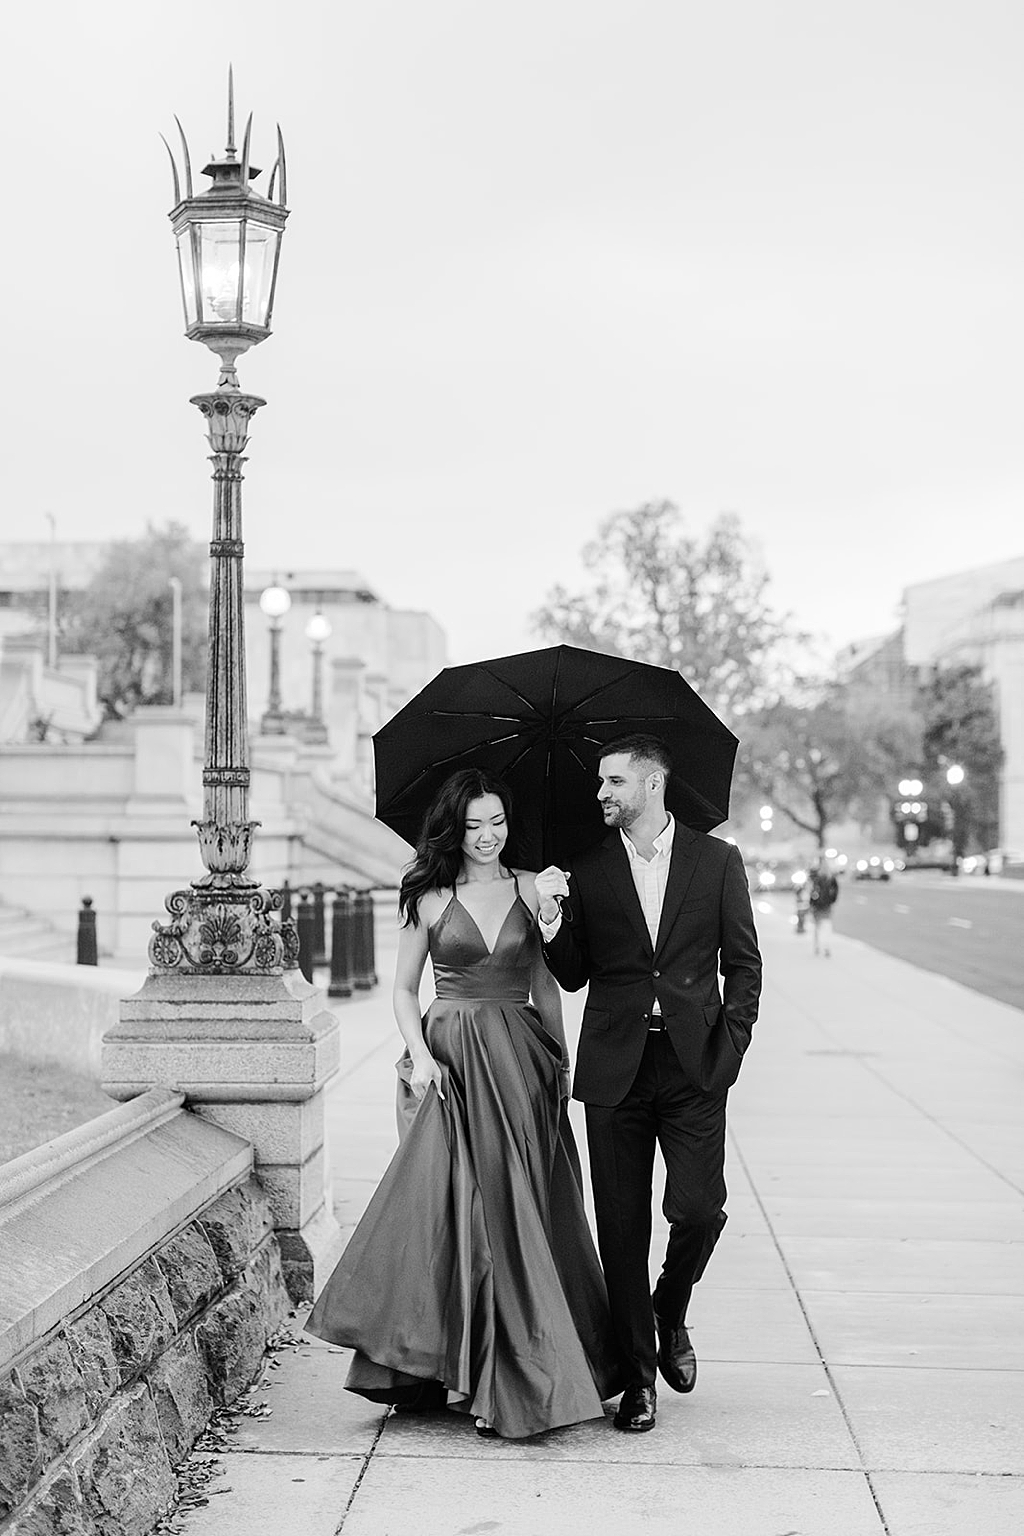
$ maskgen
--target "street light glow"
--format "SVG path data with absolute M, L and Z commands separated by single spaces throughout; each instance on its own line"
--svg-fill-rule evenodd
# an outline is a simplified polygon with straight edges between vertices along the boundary
M 264 614 L 272 620 L 281 619 L 291 608 L 291 595 L 284 587 L 274 584 L 264 589 L 259 598 L 259 605 Z
M 317 612 L 310 619 L 305 628 L 306 637 L 316 645 L 327 640 L 333 631 L 329 620 L 321 613 Z
M 966 775 L 965 770 L 960 764 L 951 764 L 946 771 L 946 779 L 948 784 L 954 787 L 963 783 Z

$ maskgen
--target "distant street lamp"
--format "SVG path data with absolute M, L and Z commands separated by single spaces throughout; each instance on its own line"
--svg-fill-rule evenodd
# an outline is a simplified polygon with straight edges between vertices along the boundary
M 967 841 L 967 818 L 962 790 L 966 777 L 966 771 L 962 765 L 955 763 L 947 766 L 945 775 L 947 783 L 952 791 L 949 806 L 952 852 L 950 872 L 953 876 L 958 876 Z
M 322 613 L 316 612 L 306 624 L 305 633 L 312 645 L 313 675 L 311 715 L 311 723 L 307 733 L 307 739 L 312 742 L 325 743 L 329 737 L 323 720 L 322 681 L 323 657 L 323 644 L 332 634 L 332 625 Z
M 268 706 L 261 720 L 261 733 L 278 735 L 286 732 L 286 722 L 283 716 L 280 685 L 280 659 L 281 621 L 291 608 L 291 597 L 287 589 L 275 583 L 262 591 L 259 601 L 260 608 L 270 620 L 270 670 Z
M 172 592 L 172 703 L 174 708 L 180 709 L 182 702 L 182 582 L 179 577 L 172 575 L 167 579 Z
M 282 234 L 287 217 L 284 148 L 278 128 L 278 153 L 266 199 L 248 185 L 260 172 L 249 163 L 251 115 L 244 131 L 240 159 L 235 144 L 233 81 L 229 72 L 227 138 L 224 154 L 203 168 L 213 185 L 194 195 L 189 148 L 180 124 L 185 197 L 169 144 L 176 204 L 169 216 L 176 240 L 187 337 L 203 342 L 221 358 L 217 390 L 191 399 L 206 419 L 213 466 L 214 504 L 211 561 L 203 819 L 194 823 L 206 874 L 166 900 L 173 920 L 156 928 L 148 950 L 155 971 L 180 973 L 281 974 L 286 940 L 274 915 L 281 898 L 257 886 L 247 873 L 255 823 L 248 818 L 250 777 L 247 731 L 241 482 L 250 421 L 265 400 L 239 390 L 235 359 L 269 335 Z

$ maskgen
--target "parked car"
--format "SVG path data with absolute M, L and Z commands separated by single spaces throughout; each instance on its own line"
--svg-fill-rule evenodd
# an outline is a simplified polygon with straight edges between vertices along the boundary
M 854 880 L 883 881 L 888 881 L 897 868 L 896 860 L 891 857 L 874 854 L 857 859 L 854 869 Z

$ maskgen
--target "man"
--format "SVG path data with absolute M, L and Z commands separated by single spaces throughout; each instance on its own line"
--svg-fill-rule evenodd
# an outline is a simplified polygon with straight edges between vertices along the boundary
M 588 986 L 572 1094 L 586 1105 L 587 1130 L 600 1249 L 613 1321 L 628 1381 L 613 1422 L 621 1431 L 644 1432 L 656 1422 L 656 1366 L 674 1391 L 689 1392 L 696 1383 L 696 1360 L 685 1321 L 690 1297 L 725 1223 L 724 1143 L 727 1090 L 735 1080 L 757 1016 L 761 966 L 743 862 L 735 846 L 688 829 L 665 809 L 665 790 L 672 762 L 658 739 L 635 734 L 608 743 L 600 760 L 598 795 L 610 836 L 577 860 L 569 874 L 551 866 L 536 877 L 545 959 L 559 983 L 570 992 Z M 663 1267 L 652 1299 L 648 1274 L 654 1153 L 660 1144 L 667 1171 L 664 1209 L 671 1230 Z M 724 979 L 724 1005 L 719 991 L 719 971 Z

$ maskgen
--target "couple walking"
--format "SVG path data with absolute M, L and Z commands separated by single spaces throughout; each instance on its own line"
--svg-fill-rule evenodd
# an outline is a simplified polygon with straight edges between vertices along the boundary
M 502 781 L 475 769 L 456 773 L 443 785 L 426 816 L 414 860 L 402 879 L 394 1007 L 407 1050 L 399 1066 L 401 1144 L 306 1325 L 311 1333 L 354 1349 L 348 1389 L 411 1413 L 449 1406 L 473 1416 L 479 1433 L 517 1438 L 603 1415 L 602 1403 L 622 1393 L 613 1424 L 627 1433 L 655 1428 L 657 1370 L 675 1391 L 692 1391 L 698 1367 L 686 1326 L 687 1306 L 725 1222 L 724 1145 L 726 1100 L 756 1020 L 761 968 L 744 869 L 736 847 L 689 829 L 664 809 L 671 761 L 660 739 L 633 734 L 602 747 L 597 791 L 608 836 L 565 871 L 551 866 L 534 876 L 508 860 L 515 832 L 510 794 Z M 572 1094 L 584 1102 L 601 1264 L 584 1213 L 580 1164 L 566 1110 L 569 1070 L 558 983 L 570 992 L 588 986 Z M 648 1277 L 655 1146 L 664 1155 L 669 1241 L 653 1298 Z M 418 985 L 429 955 L 437 996 L 420 1020 Z

